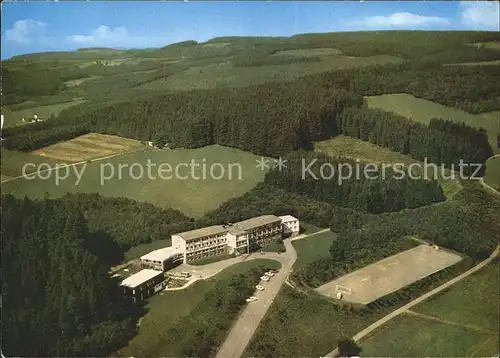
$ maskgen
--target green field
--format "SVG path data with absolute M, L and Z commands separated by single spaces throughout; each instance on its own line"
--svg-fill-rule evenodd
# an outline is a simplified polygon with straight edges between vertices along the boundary
M 294 265 L 294 268 L 300 268 L 305 266 L 311 262 L 324 257 L 329 257 L 330 255 L 329 248 L 336 239 L 337 235 L 329 230 L 328 232 L 320 233 L 307 238 L 297 240 L 292 243 L 297 252 L 297 259 Z
M 309 295 L 298 292 L 289 287 L 284 285 L 264 319 L 261 323 L 247 349 L 245 357 L 315 357 L 322 356 L 335 348 L 339 339 L 350 337 L 379 318 L 384 313 L 374 314 L 367 313 L 363 315 L 350 314 L 340 311 L 338 306 L 323 298 L 315 295 Z
M 212 288 L 218 280 L 230 278 L 233 275 L 247 272 L 252 269 L 262 265 L 277 269 L 281 268 L 277 261 L 262 259 L 258 259 L 240 263 L 226 269 L 214 277 L 208 280 L 201 280 L 184 290 L 163 292 L 152 297 L 148 301 L 146 307 L 149 311 L 141 320 L 138 334 L 123 348 L 119 352 L 121 356 L 166 356 L 169 354 L 161 354 L 169 351 L 169 347 L 164 345 L 166 340 L 168 343 L 168 338 L 164 335 L 181 320 L 187 317 L 204 299 L 208 291 Z
M 431 118 L 440 118 L 457 122 L 463 122 L 471 126 L 482 127 L 487 131 L 490 143 L 494 153 L 500 153 L 500 148 L 497 148 L 497 136 L 500 132 L 500 112 L 494 112 L 477 115 L 467 113 L 459 109 L 449 107 L 423 99 L 417 98 L 411 95 L 400 93 L 401 94 L 392 94 L 377 96 L 367 96 L 367 103 L 369 107 L 381 109 L 385 111 L 390 111 L 407 118 L 413 120 L 427 124 Z
M 490 158 L 486 163 L 486 172 L 484 178 L 485 183 L 497 190 L 500 191 L 500 156 L 498 157 Z
M 272 242 L 264 246 L 260 249 L 260 251 L 265 252 L 277 252 L 281 253 L 282 252 L 286 252 L 286 248 L 283 243 L 284 242 Z
M 361 355 L 367 357 L 469 357 L 492 356 L 499 352 L 493 343 L 497 337 L 493 334 L 474 330 L 460 326 L 456 326 L 408 315 L 404 315 L 394 319 L 379 331 L 361 343 L 362 350 Z
M 20 179 L 3 184 L 3 193 L 11 193 L 18 196 L 43 197 L 46 192 L 52 197 L 59 197 L 68 192 L 93 192 L 112 197 L 126 197 L 142 201 L 146 201 L 158 206 L 177 209 L 189 216 L 198 217 L 211 210 L 215 209 L 228 199 L 240 196 L 252 188 L 264 178 L 265 172 L 256 168 L 256 160 L 260 157 L 240 150 L 216 145 L 197 149 L 149 150 L 126 154 L 97 162 L 86 163 L 77 167 L 82 178 L 77 186 L 78 178 L 73 166 L 66 180 L 60 180 L 57 186 L 55 176 L 58 171 L 61 177 L 66 174 L 66 169 L 54 171 L 49 179 L 44 180 L 40 179 L 30 180 Z M 192 161 L 199 166 L 194 167 L 194 176 L 189 166 Z M 214 178 L 209 174 L 212 167 Z M 148 159 L 150 164 L 150 173 L 148 173 Z M 177 167 L 179 176 L 174 175 Z M 159 167 L 164 172 L 159 172 Z M 141 177 L 141 167 L 143 172 Z
M 449 289 L 413 308 L 412 311 L 429 317 L 420 317 L 409 314 L 396 318 L 362 343 L 363 351 L 362 356 L 471 356 L 492 356 L 498 353 L 499 315 L 498 298 L 500 298 L 498 261 L 456 284 Z
M 49 119 L 51 115 L 57 116 L 61 111 L 65 109 L 85 102 L 86 101 L 81 99 L 68 102 L 61 103 L 48 105 L 38 106 L 30 108 L 21 109 L 16 111 L 8 111 L 4 113 L 5 127 L 21 125 L 26 124 L 22 120 L 22 118 L 28 119 L 32 119 L 35 114 L 41 119 L 45 120 Z
M 350 158 L 366 163 L 372 163 L 376 165 L 387 164 L 393 164 L 400 163 L 405 166 L 414 163 L 419 163 L 423 166 L 425 164 L 410 157 L 373 144 L 362 140 L 340 135 L 334 138 L 319 142 L 314 143 L 315 150 L 331 156 Z M 458 180 L 450 179 L 444 179 L 439 181 L 447 198 L 450 198 L 462 188 Z M 439 169 L 437 176 L 434 176 L 434 169 L 430 167 L 427 175 L 431 178 L 435 177 L 439 178 L 441 173 Z M 449 170 L 445 170 L 445 175 L 449 176 Z M 412 170 L 416 171 L 419 167 L 413 167 Z
M 3 148 L 1 150 L 1 167 L 2 181 L 4 178 L 21 176 L 23 173 L 22 169 L 25 163 L 32 163 L 36 165 L 39 165 L 43 163 L 46 163 L 53 167 L 58 163 L 57 161 L 52 159 L 24 152 L 14 151 Z M 33 171 L 32 167 L 27 167 L 26 170 L 27 173 Z
M 448 290 L 413 308 L 413 311 L 456 323 L 472 325 L 494 331 L 499 332 L 499 325 L 498 318 L 500 314 L 498 303 L 500 295 L 499 267 L 498 263 L 492 264 L 458 283 Z

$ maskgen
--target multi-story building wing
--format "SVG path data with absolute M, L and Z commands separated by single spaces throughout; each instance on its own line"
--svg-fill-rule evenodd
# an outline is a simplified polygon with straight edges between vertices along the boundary
M 228 252 L 231 254 L 240 254 L 249 252 L 249 241 L 247 232 L 232 225 L 227 225 L 228 231 L 227 235 L 228 239 Z
M 212 226 L 198 229 L 172 235 L 172 247 L 178 247 L 183 255 L 183 261 L 184 263 L 201 259 L 208 257 L 222 254 L 228 252 L 227 244 L 228 242 L 227 234 L 228 230 L 225 226 L 219 225 Z
M 180 253 L 180 260 L 185 263 L 223 254 L 236 254 L 248 253 L 253 250 L 268 243 L 282 238 L 283 231 L 286 230 L 292 233 L 298 233 L 299 224 L 297 219 L 291 216 L 278 217 L 274 215 L 263 215 L 231 224 L 223 225 L 217 225 L 189 231 L 172 235 L 172 249 Z M 158 265 L 153 267 L 160 268 L 160 262 L 164 262 L 163 257 L 160 255 L 159 259 L 153 259 L 153 264 Z
M 256 217 L 235 223 L 235 227 L 246 232 L 248 236 L 248 241 L 251 248 L 254 245 L 262 246 L 281 237 L 282 233 L 282 221 L 279 217 L 272 215 L 264 215 L 262 216 Z

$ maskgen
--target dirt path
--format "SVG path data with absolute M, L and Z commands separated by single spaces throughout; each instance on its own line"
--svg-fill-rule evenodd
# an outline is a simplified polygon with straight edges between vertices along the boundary
M 390 313 L 358 333 L 352 338 L 354 341 L 358 342 L 366 336 L 396 317 L 407 311 L 412 307 L 418 304 L 444 290 L 465 278 L 481 269 L 487 265 L 497 257 L 500 251 L 500 246 L 498 246 L 488 258 L 472 268 L 438 287 L 432 290 Z M 323 357 L 334 357 L 338 356 L 338 348 L 328 353 Z
M 455 326 L 467 328 L 473 330 L 494 334 L 496 332 L 495 331 L 472 325 L 458 323 L 446 320 L 441 319 L 437 317 L 424 314 L 409 310 L 408 310 L 404 313 L 414 316 L 434 321 L 438 322 Z

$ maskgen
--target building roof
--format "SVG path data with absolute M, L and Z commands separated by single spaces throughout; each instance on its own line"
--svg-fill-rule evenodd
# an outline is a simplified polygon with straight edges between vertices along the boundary
M 229 232 L 234 235 L 241 235 L 246 234 L 246 231 L 243 230 L 236 227 L 232 225 L 227 227 Z
M 189 231 L 175 234 L 173 234 L 179 236 L 186 241 L 188 241 L 196 239 L 207 236 L 221 234 L 227 232 L 228 230 L 227 228 L 221 225 L 213 225 L 215 226 L 211 226 L 199 229 Z
M 279 216 L 280 219 L 284 222 L 298 221 L 298 219 L 290 215 L 285 215 L 283 216 Z
M 273 223 L 277 222 L 281 222 L 280 218 L 274 215 L 263 215 L 235 223 L 236 224 L 233 225 L 242 230 L 248 230 L 252 229 L 257 228 L 264 225 Z
M 180 252 L 171 246 L 169 247 L 168 247 L 152 251 L 145 255 L 141 256 L 141 260 L 147 260 L 160 261 L 162 262 L 171 258 L 175 256 L 180 253 Z
M 135 274 L 130 276 L 121 282 L 120 286 L 125 286 L 127 287 L 134 288 L 151 279 L 158 276 L 163 274 L 163 272 L 149 269 L 144 269 Z

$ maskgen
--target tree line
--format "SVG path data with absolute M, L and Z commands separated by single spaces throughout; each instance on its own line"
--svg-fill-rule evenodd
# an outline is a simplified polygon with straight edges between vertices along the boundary
M 274 168 L 266 174 L 265 183 L 341 207 L 347 207 L 355 210 L 377 214 L 382 212 L 397 211 L 407 208 L 414 208 L 446 200 L 441 187 L 435 180 L 417 179 L 412 179 L 401 167 L 399 173 L 389 167 L 381 168 L 374 165 L 368 165 L 351 159 L 330 157 L 324 154 L 302 151 L 294 151 L 285 157 L 287 169 Z
M 17 200 L 10 196 L 3 196 L 1 200 L 2 216 L 1 234 L 3 243 L 2 256 L 2 322 L 4 326 L 1 349 L 6 356 L 103 356 L 126 344 L 135 332 L 135 321 L 139 314 L 139 308 L 123 295 L 116 280 L 108 275 L 109 265 L 91 250 L 96 247 L 97 237 L 89 231 L 83 213 L 61 201 L 43 200 L 39 201 Z
M 409 120 L 401 116 L 376 109 L 362 108 L 350 108 L 343 111 L 340 121 L 341 132 L 345 135 L 373 143 L 379 146 L 386 147 L 396 152 L 409 155 L 418 160 L 423 161 L 426 157 L 428 162 L 446 166 L 458 170 L 461 160 L 465 163 L 483 164 L 478 174 L 482 175 L 484 171 L 484 162 L 493 155 L 492 149 L 489 143 L 487 134 L 484 129 L 477 129 L 465 124 L 435 118 L 431 119 L 429 125 Z M 464 167 L 465 174 L 472 175 L 476 172 L 476 167 Z

